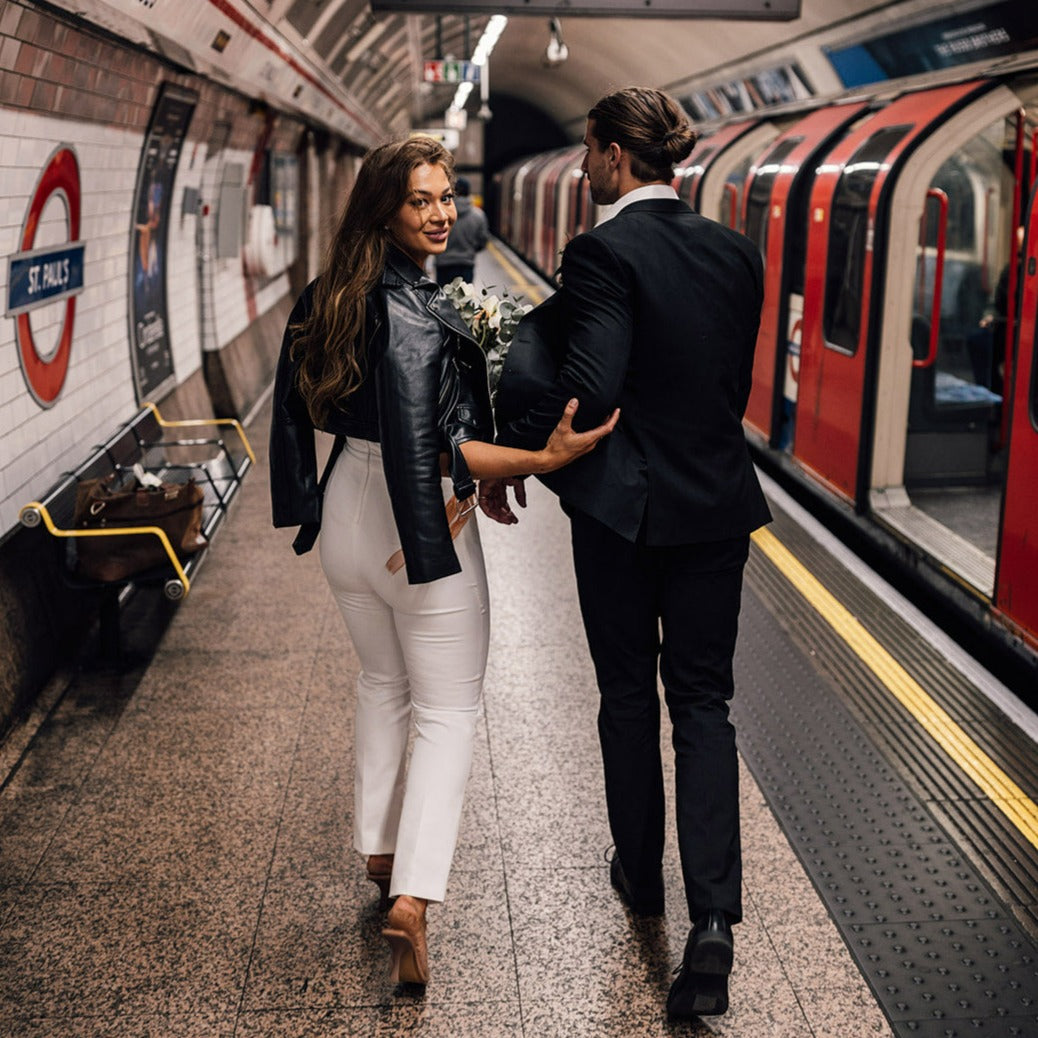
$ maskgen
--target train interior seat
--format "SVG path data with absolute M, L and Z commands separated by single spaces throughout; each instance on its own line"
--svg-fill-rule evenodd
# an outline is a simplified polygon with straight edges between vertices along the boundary
M 957 261 L 946 263 L 937 354 L 934 364 L 912 369 L 904 479 L 906 487 L 986 483 L 988 475 L 990 429 L 996 418 L 1001 397 L 975 380 L 975 365 L 971 355 L 984 331 L 980 326 L 986 304 L 978 265 Z M 932 322 L 918 312 L 912 318 L 910 337 L 914 359 L 921 360 L 928 355 Z M 927 290 L 922 298 L 932 298 Z

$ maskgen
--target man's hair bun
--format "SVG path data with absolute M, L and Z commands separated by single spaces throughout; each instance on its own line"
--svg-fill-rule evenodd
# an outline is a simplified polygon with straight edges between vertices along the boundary
M 673 176 L 673 167 L 688 158 L 698 138 L 683 108 L 674 98 L 661 91 L 649 88 L 630 87 L 600 99 L 588 113 L 588 119 L 594 121 L 594 135 L 603 145 L 614 142 L 630 154 L 632 174 L 644 181 L 669 181 Z

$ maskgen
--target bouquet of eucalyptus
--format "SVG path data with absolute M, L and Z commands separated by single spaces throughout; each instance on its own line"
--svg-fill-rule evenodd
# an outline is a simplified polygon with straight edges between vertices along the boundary
M 466 282 L 459 277 L 444 286 L 443 290 L 472 332 L 475 339 L 486 355 L 490 388 L 492 396 L 496 393 L 508 348 L 521 318 L 531 310 L 532 306 L 505 292 L 499 297 L 485 288 L 477 291 L 471 283 Z

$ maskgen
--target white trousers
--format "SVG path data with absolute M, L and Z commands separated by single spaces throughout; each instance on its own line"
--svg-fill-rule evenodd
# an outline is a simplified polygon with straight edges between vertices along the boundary
M 400 547 L 378 445 L 351 439 L 338 459 L 325 491 L 320 542 L 321 563 L 359 658 L 361 669 L 357 684 L 354 843 L 361 855 L 395 854 L 390 896 L 405 894 L 438 902 L 444 899 L 470 769 L 489 641 L 489 610 L 485 567 L 474 514 L 454 542 L 463 571 L 427 584 L 408 585 L 404 568 L 391 575 L 385 562 Z M 414 740 L 409 765 L 406 751 L 413 722 Z M 442 482 L 445 501 L 452 493 L 449 479 Z

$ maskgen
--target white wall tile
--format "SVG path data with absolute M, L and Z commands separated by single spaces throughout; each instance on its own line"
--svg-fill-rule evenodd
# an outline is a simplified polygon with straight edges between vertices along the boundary
M 137 409 L 129 354 L 129 266 L 133 196 L 142 143 L 140 132 L 0 108 L 0 288 L 6 297 L 7 264 L 1 258 L 20 250 L 21 227 L 45 161 L 60 143 L 74 147 L 79 161 L 82 191 L 80 239 L 85 242 L 85 286 L 76 303 L 75 332 L 66 383 L 52 408 L 40 407 L 29 392 L 18 360 L 14 320 L 0 318 L 0 538 L 16 525 L 19 507 L 47 490 L 61 474 L 80 462 L 91 446 L 104 440 Z M 198 215 L 181 215 L 184 186 L 201 187 L 206 163 L 205 145 L 188 140 L 173 190 L 167 240 L 167 313 L 176 379 L 181 382 L 201 367 L 202 349 L 196 235 Z M 240 258 L 212 261 L 215 342 L 222 347 L 246 330 L 250 321 L 249 290 L 254 291 L 250 313 L 259 318 L 289 291 L 285 273 L 258 287 L 246 283 Z M 41 346 L 55 342 L 64 312 L 63 305 L 32 313 L 32 324 Z M 64 241 L 64 215 L 58 207 L 38 236 L 36 244 Z M 245 150 L 223 154 L 219 160 L 250 166 L 252 154 Z

